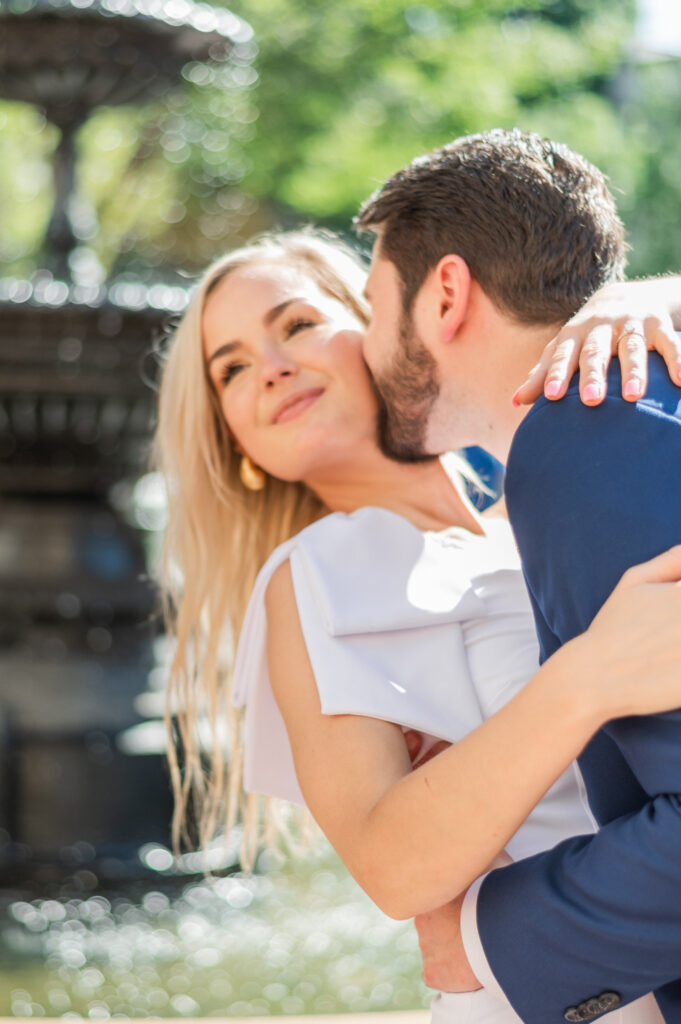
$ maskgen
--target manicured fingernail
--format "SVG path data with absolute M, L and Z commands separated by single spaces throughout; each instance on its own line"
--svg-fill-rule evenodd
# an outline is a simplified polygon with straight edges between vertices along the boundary
M 560 381 L 552 380 L 545 383 L 544 393 L 547 398 L 556 398 L 559 394 L 561 389 L 561 385 Z
M 598 401 L 601 397 L 601 389 L 597 384 L 591 383 L 584 386 L 582 393 L 582 397 L 584 401 Z
M 623 394 L 625 398 L 639 398 L 641 394 L 641 386 L 639 381 L 635 379 L 630 379 L 625 383 Z
M 520 402 L 518 396 L 522 388 L 520 388 L 512 395 L 511 400 L 512 405 L 517 408 L 520 407 Z

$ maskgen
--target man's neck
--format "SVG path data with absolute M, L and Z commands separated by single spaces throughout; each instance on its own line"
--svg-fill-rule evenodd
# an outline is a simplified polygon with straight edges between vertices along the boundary
M 516 407 L 512 402 L 513 395 L 539 361 L 547 344 L 557 333 L 560 325 L 541 325 L 533 326 L 514 324 L 504 318 L 495 333 L 489 365 L 495 368 L 482 387 L 483 414 L 480 422 L 481 431 L 485 436 L 476 441 L 502 463 L 506 463 L 514 435 L 530 408 L 526 406 Z

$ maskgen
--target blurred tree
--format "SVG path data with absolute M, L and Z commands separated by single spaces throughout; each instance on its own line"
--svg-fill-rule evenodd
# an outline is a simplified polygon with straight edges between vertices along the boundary
M 251 65 L 251 55 L 243 44 L 239 60 L 227 66 L 186 65 L 182 87 L 168 95 L 164 101 L 142 107 L 98 108 L 78 134 L 77 196 L 72 214 L 81 245 L 74 254 L 73 271 L 77 280 L 96 281 L 113 272 L 145 273 L 161 267 L 200 268 L 257 209 L 257 201 L 236 187 L 249 166 L 245 148 L 252 138 L 257 111 L 250 97 L 257 74 Z M 0 209 L 0 262 L 5 273 L 26 274 L 39 265 L 40 247 L 53 200 L 50 160 L 58 141 L 58 131 L 35 110 L 19 103 L 0 102 L 0 186 L 4 201 Z
M 146 266 L 196 270 L 215 254 L 270 225 L 290 226 L 308 218 L 345 231 L 360 202 L 384 177 L 416 155 L 462 133 L 515 124 L 561 139 L 583 152 L 610 175 L 634 244 L 632 271 L 651 273 L 681 266 L 681 239 L 673 227 L 681 193 L 676 125 L 681 83 L 679 61 L 638 67 L 631 56 L 636 0 L 438 0 L 408 5 L 392 0 L 317 0 L 236 0 L 228 5 L 254 26 L 257 44 L 256 60 L 219 70 L 196 65 L 186 69 L 186 88 L 150 110 L 99 110 L 80 134 L 81 161 L 79 193 L 84 251 L 94 253 L 96 261 L 83 260 L 82 273 L 136 271 Z M 31 111 L 0 104 L 0 187 L 8 200 L 1 212 L 3 241 L 0 257 L 13 272 L 28 272 L 34 264 L 49 210 L 49 155 L 56 143 L 56 133 Z
M 409 6 L 390 0 L 347 0 L 342 6 L 327 2 L 311 5 L 305 0 L 245 0 L 238 11 L 254 25 L 259 46 L 257 103 L 261 111 L 251 155 L 257 155 L 243 185 L 255 195 L 325 220 L 346 224 L 360 202 L 384 177 L 413 156 L 461 134 L 497 125 L 546 126 L 556 116 L 562 129 L 569 122 L 592 142 L 607 135 L 603 149 L 622 142 L 616 112 L 604 86 L 618 71 L 632 22 L 632 3 L 559 1 L 517 4 L 509 0 L 438 0 Z
M 631 274 L 658 273 L 681 268 L 681 234 L 679 230 L 681 205 L 681 58 L 670 58 L 637 63 L 623 67 L 621 105 L 634 181 L 619 200 L 620 210 L 629 230 Z M 611 174 L 617 181 L 617 173 L 613 167 Z

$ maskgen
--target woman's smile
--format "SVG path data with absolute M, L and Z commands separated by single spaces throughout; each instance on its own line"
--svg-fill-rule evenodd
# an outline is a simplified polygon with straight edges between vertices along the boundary
M 325 389 L 321 387 L 316 387 L 299 390 L 292 395 L 287 396 L 276 408 L 271 420 L 272 424 L 280 424 L 296 418 L 304 413 L 323 394 Z
M 211 293 L 204 306 L 202 320 L 205 359 L 225 421 L 241 449 L 264 471 L 283 480 L 317 480 L 320 472 L 327 473 L 330 465 L 357 458 L 358 445 L 377 453 L 376 428 L 377 402 L 361 349 L 364 325 L 341 301 L 323 291 L 305 271 L 275 262 L 262 262 L 233 269 Z

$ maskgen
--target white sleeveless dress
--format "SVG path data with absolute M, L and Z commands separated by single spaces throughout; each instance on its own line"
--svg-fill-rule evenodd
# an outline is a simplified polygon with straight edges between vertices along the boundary
M 331 513 L 279 547 L 260 571 L 246 614 L 235 658 L 233 701 L 238 706 L 246 705 L 244 783 L 247 791 L 267 794 L 303 804 L 286 730 L 271 690 L 267 665 L 265 591 L 276 568 L 289 559 L 298 611 L 324 714 L 357 714 L 389 721 L 455 743 L 493 714 L 521 688 L 538 668 L 538 649 L 532 614 L 510 528 L 504 520 L 486 520 L 486 537 L 456 528 L 441 532 L 422 532 L 396 513 L 377 508 L 364 508 L 350 515 Z M 569 836 L 595 831 L 578 768 L 573 765 L 558 779 L 505 847 L 515 861 L 553 846 Z M 432 1004 L 436 1024 L 517 1024 L 520 1020 L 510 1006 L 485 990 L 461 994 L 438 993 Z M 647 996 L 600 1018 L 610 1024 L 658 1024 L 662 1019 L 653 996 Z

